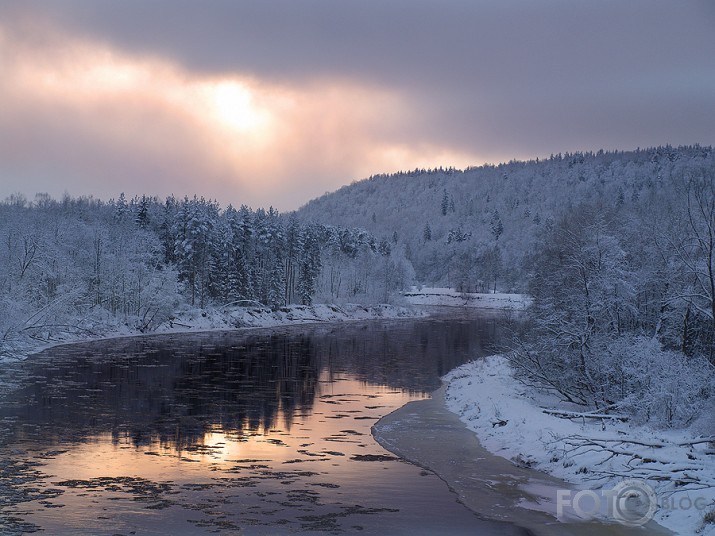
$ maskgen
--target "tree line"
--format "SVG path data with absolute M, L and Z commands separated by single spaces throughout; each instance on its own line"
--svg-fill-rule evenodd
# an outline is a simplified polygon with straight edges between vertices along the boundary
M 253 210 L 246 206 L 221 208 L 217 202 L 199 197 L 161 200 L 145 196 L 128 199 L 123 194 L 107 203 L 93 198 L 73 198 L 66 196 L 59 201 L 41 193 L 31 202 L 17 194 L 0 203 L 0 341 L 7 346 L 21 334 L 45 340 L 58 331 L 96 331 L 100 324 L 122 323 L 134 330 L 151 331 L 182 308 L 236 305 L 278 307 L 290 304 L 310 304 L 317 298 L 323 301 L 384 301 L 409 280 L 397 251 L 364 230 L 304 222 L 271 209 Z
M 380 237 L 397 237 L 396 247 L 402 249 L 414 270 L 417 281 L 428 285 L 445 286 L 471 291 L 497 290 L 526 292 L 530 266 L 528 258 L 540 237 L 551 229 L 562 215 L 584 204 L 597 203 L 620 206 L 624 210 L 637 212 L 655 201 L 674 197 L 685 177 L 702 167 L 713 165 L 713 148 L 695 145 L 678 147 L 666 146 L 630 151 L 610 151 L 559 153 L 543 160 L 518 161 L 456 170 L 451 168 L 416 171 L 374 176 L 313 200 L 297 211 L 301 219 L 329 224 L 363 228 Z

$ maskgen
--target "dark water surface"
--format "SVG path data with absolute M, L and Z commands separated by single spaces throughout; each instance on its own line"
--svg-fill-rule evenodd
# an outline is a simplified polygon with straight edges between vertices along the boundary
M 428 319 L 303 326 L 248 332 L 191 334 L 122 339 L 53 348 L 2 373 L 18 385 L 0 401 L 0 534 L 13 534 L 41 530 L 48 534 L 345 534 L 521 534 L 511 525 L 482 520 L 458 502 L 456 497 L 436 475 L 395 457 L 375 442 L 369 430 L 378 419 L 408 402 L 421 399 L 440 386 L 439 377 L 465 361 L 486 354 L 498 336 L 498 316 L 436 317 Z

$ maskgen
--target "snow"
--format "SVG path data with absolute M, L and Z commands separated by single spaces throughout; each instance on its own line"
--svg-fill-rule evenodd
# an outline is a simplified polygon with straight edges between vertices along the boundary
M 526 308 L 531 301 L 528 296 L 520 294 L 498 293 L 469 293 L 459 292 L 451 288 L 429 287 L 414 287 L 409 291 L 403 294 L 407 302 L 413 305 L 446 306 L 478 308 L 483 309 L 510 309 L 521 310 Z
M 190 308 L 176 315 L 174 319 L 164 323 L 158 327 L 157 332 L 222 330 L 229 329 L 255 327 L 272 327 L 293 324 L 300 324 L 318 322 L 340 322 L 354 320 L 385 319 L 423 316 L 423 312 L 408 308 L 384 304 L 368 306 L 355 304 L 319 304 L 311 306 L 292 305 L 279 308 L 275 311 L 267 307 L 219 307 L 212 309 L 199 310 Z
M 171 319 L 159 325 L 154 331 L 142 333 L 116 321 L 116 317 L 108 314 L 100 321 L 94 320 L 91 325 L 83 326 L 86 331 L 79 333 L 75 330 L 70 333 L 58 334 L 53 336 L 52 340 L 41 340 L 27 337 L 14 341 L 12 347 L 0 353 L 0 362 L 23 359 L 34 353 L 56 345 L 77 342 L 129 336 L 143 336 L 155 333 L 171 333 L 270 327 L 321 322 L 339 322 L 376 319 L 393 319 L 425 316 L 426 312 L 413 308 L 384 304 L 372 305 L 346 304 L 317 304 L 312 306 L 294 305 L 281 307 L 274 311 L 270 308 L 258 305 L 252 306 L 226 306 L 201 309 L 187 306 L 175 313 Z
M 544 411 L 553 410 L 578 412 L 577 408 L 567 408 L 556 398 L 536 391 L 514 379 L 509 363 L 505 357 L 497 355 L 468 363 L 450 372 L 444 379 L 448 384 L 445 398 L 448 408 L 459 415 L 462 421 L 475 432 L 483 446 L 493 453 L 573 483 L 583 490 L 611 490 L 627 479 L 643 479 L 655 490 L 658 506 L 654 520 L 678 534 L 715 536 L 715 523 L 703 523 L 703 516 L 715 510 L 715 459 L 708 441 L 697 442 L 700 437 L 694 430 L 654 430 L 644 426 L 634 426 L 622 420 L 580 417 L 562 418 Z

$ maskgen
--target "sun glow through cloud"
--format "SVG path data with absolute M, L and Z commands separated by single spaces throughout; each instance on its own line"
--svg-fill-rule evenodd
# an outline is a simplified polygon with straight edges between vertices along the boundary
M 408 124 L 416 114 L 401 93 L 344 80 L 323 79 L 288 85 L 260 80 L 247 73 L 197 74 L 159 57 L 134 56 L 91 41 L 54 35 L 43 40 L 13 42 L 5 31 L 0 36 L 0 55 L 6 60 L 0 96 L 7 105 L 0 113 L 0 120 L 17 125 L 33 124 L 32 136 L 19 136 L 4 145 L 0 138 L 0 157 L 23 170 L 32 162 L 33 172 L 49 185 L 35 188 L 57 196 L 75 184 L 93 184 L 92 194 L 105 198 L 115 196 L 120 188 L 135 193 L 190 195 L 197 193 L 222 200 L 224 204 L 272 205 L 291 209 L 347 181 L 386 171 L 443 165 L 468 165 L 475 159 L 432 144 L 411 145 L 398 138 L 394 126 Z M 22 180 L 18 180 L 12 191 L 21 190 Z M 53 190 L 52 182 L 66 184 Z M 131 170 L 124 170 L 125 163 L 131 163 Z
M 583 3 L 569 10 L 528 7 L 522 2 L 425 3 L 406 11 L 397 3 L 287 3 L 279 11 L 264 2 L 228 2 L 207 11 L 200 2 L 69 2 L 0 0 L 0 199 L 12 194 L 93 195 L 105 199 L 124 193 L 159 195 L 203 195 L 227 203 L 292 209 L 325 192 L 370 175 L 418 168 L 459 167 L 545 156 L 553 152 L 641 147 L 662 144 L 713 144 L 713 11 L 700 2 L 653 6 L 646 0 L 604 7 Z
M 256 134 L 268 127 L 269 115 L 267 111 L 261 110 L 256 106 L 252 92 L 245 86 L 233 81 L 224 81 L 214 84 L 210 84 L 206 91 L 207 96 L 216 120 L 221 123 L 240 133 Z

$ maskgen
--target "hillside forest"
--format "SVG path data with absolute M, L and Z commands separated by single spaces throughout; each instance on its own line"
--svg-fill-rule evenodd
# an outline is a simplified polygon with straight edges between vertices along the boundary
M 508 354 L 519 379 L 553 393 L 569 404 L 601 411 L 621 411 L 638 421 L 667 426 L 687 426 L 700 417 L 712 393 L 715 350 L 715 155 L 711 147 L 664 147 L 636 151 L 559 154 L 546 159 L 459 170 L 418 170 L 361 181 L 310 202 L 298 212 L 306 220 L 362 227 L 392 244 L 411 263 L 418 283 L 481 292 L 507 291 L 528 293 L 534 300 L 523 321 L 515 324 Z

